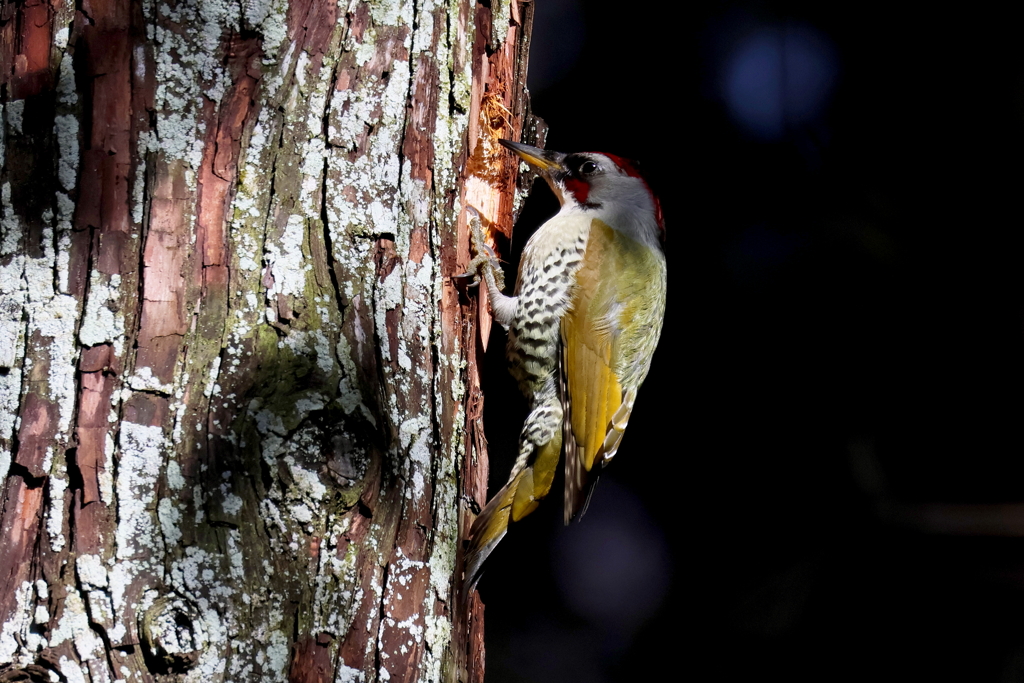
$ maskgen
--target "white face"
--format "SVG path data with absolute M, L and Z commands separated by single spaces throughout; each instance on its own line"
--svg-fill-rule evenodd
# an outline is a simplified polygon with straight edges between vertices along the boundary
M 630 162 L 610 155 L 595 153 L 576 153 L 566 155 L 558 172 L 553 173 L 550 179 L 564 201 L 572 201 L 584 208 L 597 208 L 606 202 L 625 203 L 641 208 L 652 208 L 651 195 L 645 183 Z
M 615 156 L 596 153 L 577 153 L 567 155 L 562 162 L 562 171 L 551 176 L 549 180 L 562 202 L 569 205 L 569 210 L 578 209 L 594 211 L 608 224 L 631 234 L 644 242 L 653 243 L 660 241 L 660 210 L 652 193 L 633 164 L 627 160 Z

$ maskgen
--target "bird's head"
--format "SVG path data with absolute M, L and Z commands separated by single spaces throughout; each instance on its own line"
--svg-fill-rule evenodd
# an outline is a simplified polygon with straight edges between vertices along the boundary
M 510 149 L 539 173 L 547 182 L 557 197 L 563 209 L 593 211 L 611 225 L 635 225 L 637 229 L 656 238 L 664 244 L 665 230 L 660 204 L 633 161 L 614 155 L 596 152 L 564 153 L 546 150 L 501 139 L 501 144 Z

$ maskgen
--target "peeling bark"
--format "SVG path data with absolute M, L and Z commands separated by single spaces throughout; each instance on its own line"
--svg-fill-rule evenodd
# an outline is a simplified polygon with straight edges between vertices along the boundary
M 5 3 L 0 12 L 0 163 L 0 680 L 134 681 L 483 681 L 483 611 L 478 599 L 460 603 L 463 539 L 486 496 L 487 464 L 476 358 L 489 325 L 486 312 L 451 280 L 469 261 L 464 206 L 473 205 L 507 236 L 517 203 L 516 164 L 496 146 L 497 137 L 544 137 L 528 110 L 525 73 L 532 3 L 526 2 L 349 2 L 274 0 L 233 5 L 207 0 L 86 0 L 76 3 L 27 1 Z

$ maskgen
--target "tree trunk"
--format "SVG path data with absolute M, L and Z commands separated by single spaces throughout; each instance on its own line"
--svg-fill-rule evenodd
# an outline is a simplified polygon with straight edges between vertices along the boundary
M 0 53 L 4 83 L 0 217 L 0 680 L 127 681 L 482 681 L 482 609 L 477 600 L 460 607 L 462 540 L 487 484 L 476 359 L 480 347 L 476 301 L 451 280 L 469 260 L 463 207 L 471 203 L 507 234 L 511 227 L 516 165 L 494 140 L 519 136 L 528 112 L 523 88 L 532 5 L 526 2 L 334 2 L 327 0 L 178 1 L 30 0 L 2 5 Z

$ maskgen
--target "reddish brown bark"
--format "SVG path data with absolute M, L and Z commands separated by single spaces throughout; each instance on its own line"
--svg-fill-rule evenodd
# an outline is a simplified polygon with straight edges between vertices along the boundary
M 84 0 L 78 7 L 30 1 L 5 5 L 0 23 L 0 77 L 8 87 L 3 116 L 5 197 L 0 255 L 3 330 L 15 330 L 17 348 L 0 375 L 19 421 L 0 433 L 0 449 L 11 454 L 0 506 L 0 673 L 47 671 L 99 680 L 184 674 L 188 680 L 291 680 L 483 681 L 483 606 L 459 603 L 462 539 L 487 491 L 478 369 L 477 303 L 449 278 L 463 271 L 470 255 L 462 206 L 476 205 L 501 232 L 510 232 L 515 163 L 497 154 L 496 137 L 518 137 L 528 113 L 523 84 L 531 5 L 460 2 L 431 9 L 400 3 L 389 9 L 356 2 L 345 17 L 327 0 L 294 0 L 278 15 L 185 1 L 151 8 L 130 0 Z

